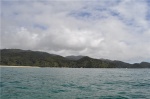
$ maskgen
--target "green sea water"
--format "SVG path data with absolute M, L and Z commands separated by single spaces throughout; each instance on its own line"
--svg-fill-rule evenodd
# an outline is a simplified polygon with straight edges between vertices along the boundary
M 78 68 L 21 68 L 5 67 L 1 67 L 0 70 L 1 78 L 0 83 L 0 87 L 1 95 L 0 99 L 150 99 L 150 69 L 104 69 L 98 68 L 100 69 Z

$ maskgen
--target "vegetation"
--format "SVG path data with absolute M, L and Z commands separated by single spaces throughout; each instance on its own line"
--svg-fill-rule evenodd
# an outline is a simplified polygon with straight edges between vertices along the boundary
M 50 54 L 45 52 L 33 51 L 28 50 L 12 49 L 2 49 L 0 50 L 1 54 L 0 64 L 2 65 L 25 66 L 32 66 L 49 67 L 62 67 L 79 68 L 150 68 L 150 63 L 145 62 L 132 64 L 127 63 L 119 61 L 104 60 L 100 59 L 94 59 L 87 56 L 71 56 L 69 60 L 69 57 L 63 57 L 58 55 Z

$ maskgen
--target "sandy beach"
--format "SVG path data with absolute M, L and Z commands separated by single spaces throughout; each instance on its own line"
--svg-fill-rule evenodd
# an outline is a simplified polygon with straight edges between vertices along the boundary
M 41 67 L 33 66 L 4 66 L 0 65 L 0 67 L 11 67 L 24 68 L 39 68 Z

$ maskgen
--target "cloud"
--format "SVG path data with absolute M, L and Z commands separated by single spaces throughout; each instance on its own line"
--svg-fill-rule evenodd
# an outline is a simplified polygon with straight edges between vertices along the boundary
M 87 55 L 94 58 L 104 58 L 116 60 L 120 60 L 130 62 L 150 61 L 150 39 L 149 41 L 150 36 L 149 9 L 149 1 L 141 0 L 115 0 L 111 1 L 105 0 L 99 0 L 89 1 L 85 0 L 81 1 L 76 1 L 74 0 L 70 1 L 62 0 L 64 1 L 32 0 L 33 1 L 25 0 L 18 0 L 12 1 L 8 0 L 6 1 L 2 0 L 2 4 L 1 31 L 1 42 L 2 40 L 1 48 L 16 48 L 36 50 L 46 51 L 50 53 L 59 54 L 64 56 L 69 55 Z

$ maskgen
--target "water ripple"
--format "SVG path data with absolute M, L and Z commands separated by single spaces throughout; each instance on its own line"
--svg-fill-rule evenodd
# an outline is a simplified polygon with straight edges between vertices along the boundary
M 126 69 L 128 70 L 122 69 L 79 69 L 69 68 L 65 69 L 59 68 L 29 68 L 2 68 L 1 75 L 2 75 L 0 84 L 1 88 L 1 94 L 2 92 L 1 98 L 4 99 L 150 99 L 150 94 L 149 96 L 150 88 L 150 69 Z

